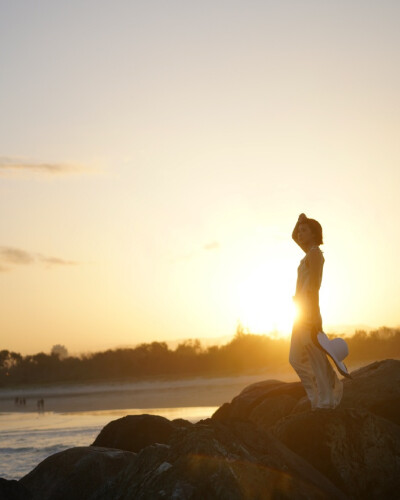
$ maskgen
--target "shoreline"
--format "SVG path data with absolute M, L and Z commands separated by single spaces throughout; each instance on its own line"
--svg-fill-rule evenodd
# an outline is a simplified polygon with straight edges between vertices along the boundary
M 226 376 L 201 376 L 181 378 L 149 378 L 130 380 L 50 384 L 0 388 L 0 413 L 53 412 L 59 413 L 72 412 L 123 410 L 128 409 L 186 407 L 214 407 L 230 401 L 246 387 L 254 383 L 269 380 L 275 380 L 285 382 L 295 382 L 299 380 L 294 370 L 277 370 L 254 374 Z M 356 363 L 348 367 L 350 371 L 356 370 L 365 364 Z M 26 405 L 21 405 L 16 403 L 16 398 L 25 398 Z M 37 402 L 44 399 L 44 408 L 39 408 Z
M 54 412 L 58 413 L 73 412 L 102 411 L 151 408 L 202 407 L 215 407 L 229 401 L 250 384 L 272 379 L 286 382 L 296 380 L 296 373 L 269 373 L 268 374 L 250 375 L 235 377 L 219 377 L 207 378 L 199 377 L 188 379 L 128 382 L 122 383 L 68 385 L 48 386 L 31 388 L 5 389 L 0 390 L 0 413 L 21 413 L 34 412 L 39 413 L 37 404 L 39 399 L 44 399 L 44 412 Z M 25 398 L 26 405 L 16 404 L 16 398 Z

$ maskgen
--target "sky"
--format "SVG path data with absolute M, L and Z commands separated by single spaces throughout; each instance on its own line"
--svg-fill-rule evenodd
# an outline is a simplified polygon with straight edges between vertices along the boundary
M 397 1 L 245 0 L 162 1 L 84 0 L 1 0 L 0 5 L 0 332 L 0 348 L 24 353 L 49 352 L 54 344 L 64 344 L 72 354 L 149 342 L 193 338 L 203 340 L 233 336 L 239 323 L 250 333 L 290 336 L 297 269 L 303 253 L 290 237 L 300 212 L 318 220 L 323 227 L 325 264 L 319 299 L 325 332 L 358 327 L 400 326 L 400 268 L 399 264 L 400 110 L 400 5 Z

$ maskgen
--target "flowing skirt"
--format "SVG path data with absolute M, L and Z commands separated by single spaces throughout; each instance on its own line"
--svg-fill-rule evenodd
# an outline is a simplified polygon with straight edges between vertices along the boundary
M 343 394 L 343 383 L 337 376 L 325 353 L 313 343 L 311 336 L 311 329 L 306 323 L 294 325 L 292 332 L 289 359 L 290 363 L 298 375 L 303 385 L 311 404 L 312 409 L 317 408 L 334 408 L 339 405 Z

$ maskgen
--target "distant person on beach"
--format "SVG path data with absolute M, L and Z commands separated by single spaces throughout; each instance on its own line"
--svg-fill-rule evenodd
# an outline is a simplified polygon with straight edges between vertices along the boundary
M 322 279 L 323 267 L 325 260 L 319 246 L 323 243 L 322 228 L 318 221 L 308 218 L 303 212 L 299 217 L 292 234 L 292 238 L 306 254 L 300 262 L 297 275 L 296 292 L 293 299 L 297 307 L 297 315 L 293 325 L 292 332 L 289 358 L 289 362 L 297 373 L 303 385 L 313 410 L 319 408 L 335 408 L 340 403 L 343 393 L 343 382 L 339 380 L 324 351 L 319 345 L 317 338 L 317 334 L 322 331 L 322 319 L 319 306 L 319 291 Z

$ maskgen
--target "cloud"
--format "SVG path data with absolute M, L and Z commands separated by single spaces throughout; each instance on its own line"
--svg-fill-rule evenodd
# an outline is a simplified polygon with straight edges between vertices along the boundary
M 67 265 L 65 266 L 72 265 L 76 265 L 77 263 L 78 262 L 70 261 L 66 260 L 55 257 L 47 257 L 40 254 L 37 254 L 39 260 L 44 263 L 50 265 Z
M 0 156 L 0 175 L 5 175 L 9 174 L 14 175 L 19 175 L 28 173 L 50 175 L 74 174 L 89 170 L 81 165 L 64 163 L 44 162 L 39 162 L 25 159 Z
M 12 269 L 6 265 L 31 265 L 37 263 L 42 263 L 49 267 L 54 265 L 61 266 L 77 265 L 77 262 L 63 259 L 56 257 L 47 256 L 37 253 L 29 252 L 13 247 L 0 246 L 0 272 L 5 272 Z
M 1 260 L 13 264 L 28 264 L 34 262 L 34 257 L 26 251 L 11 247 L 0 247 L 0 252 Z

